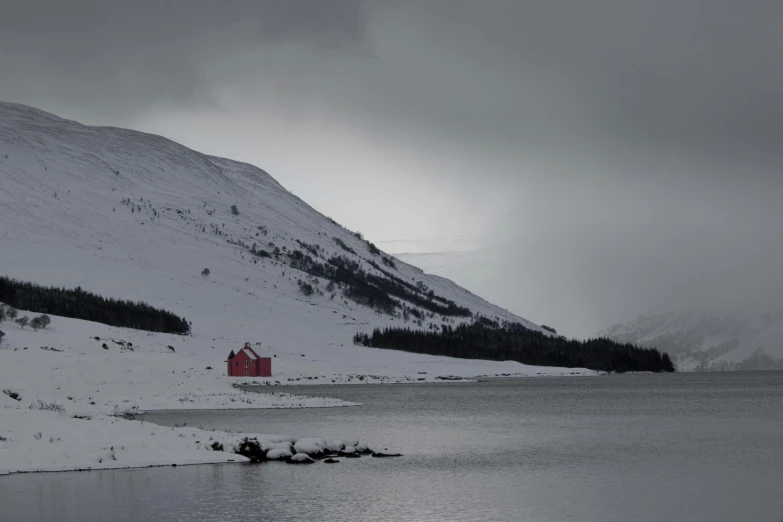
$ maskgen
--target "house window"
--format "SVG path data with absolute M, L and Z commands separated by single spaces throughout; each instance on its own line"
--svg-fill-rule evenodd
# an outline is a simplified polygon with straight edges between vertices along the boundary
M 244 363 L 244 367 L 248 367 L 248 360 L 245 360 Z
M 239 361 L 235 362 L 235 366 L 238 366 L 239 365 L 238 362 Z
M 248 372 L 246 369 L 244 372 L 244 376 L 248 376 Z

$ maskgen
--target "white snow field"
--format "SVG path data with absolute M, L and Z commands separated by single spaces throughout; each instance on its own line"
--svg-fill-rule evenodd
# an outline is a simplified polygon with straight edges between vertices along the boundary
M 26 464 L 9 465 L 21 440 L 31 438 L 53 419 L 61 419 L 63 432 L 82 429 L 111 445 L 112 433 L 134 424 L 104 416 L 117 408 L 136 406 L 142 409 L 297 407 L 340 406 L 348 404 L 334 399 L 244 393 L 232 387 L 232 382 L 295 384 L 431 381 L 443 376 L 594 374 L 587 370 L 527 366 L 515 362 L 464 360 L 353 346 L 353 334 L 396 325 L 424 329 L 473 320 L 423 312 L 422 322 L 406 321 L 399 309 L 391 316 L 345 298 L 342 288 L 289 266 L 297 249 L 321 262 L 335 255 L 346 256 L 370 274 L 398 279 L 482 316 L 539 327 L 445 280 L 371 249 L 369 244 L 313 209 L 254 166 L 198 153 L 161 137 L 123 129 L 86 126 L 25 106 L 0 102 L 0 275 L 44 285 L 82 288 L 105 297 L 145 302 L 187 318 L 192 324 L 192 335 L 183 336 L 144 332 L 54 316 L 51 325 L 36 332 L 5 321 L 0 327 L 6 334 L 0 346 L 0 386 L 21 393 L 22 401 L 4 400 L 0 405 L 0 448 L 0 469 L 58 469 L 83 466 L 83 455 L 60 459 L 43 456 Z M 225 359 L 231 349 L 238 350 L 247 340 L 259 354 L 271 356 L 273 377 L 265 379 L 232 379 L 225 376 Z M 25 409 L 38 399 L 63 405 L 67 415 Z M 168 463 L 172 458 L 157 459 L 153 451 L 137 461 Z M 253 245 L 272 254 L 269 258 L 250 254 Z M 313 285 L 314 293 L 305 296 L 298 281 Z M 92 414 L 92 422 L 70 418 L 74 414 Z M 67 453 L 69 444 L 52 445 Z M 30 437 L 19 436 L 20 425 Z M 33 317 L 41 311 L 21 312 Z M 236 458 L 229 453 L 215 458 Z M 183 454 L 181 464 L 192 458 Z
M 234 462 L 247 462 L 250 458 L 236 453 L 246 438 L 251 438 L 263 452 L 272 451 L 269 460 L 285 459 L 291 456 L 294 447 L 301 439 L 288 436 L 231 433 L 184 427 L 164 427 L 139 420 L 129 420 L 104 413 L 88 414 L 73 414 L 70 404 L 64 404 L 64 411 L 47 411 L 20 406 L 26 402 L 24 396 L 18 401 L 5 394 L 0 394 L 0 408 L 2 424 L 0 439 L 0 475 L 21 472 L 56 471 L 127 468 L 152 466 Z M 315 454 L 323 454 L 322 449 L 335 444 L 321 439 L 307 438 L 306 448 L 296 450 L 302 452 L 315 447 Z

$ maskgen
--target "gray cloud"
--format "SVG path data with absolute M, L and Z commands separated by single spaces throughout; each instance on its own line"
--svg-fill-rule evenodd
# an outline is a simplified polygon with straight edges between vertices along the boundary
M 90 121 L 163 132 L 185 144 L 260 164 L 320 209 L 378 239 L 472 232 L 483 234 L 497 259 L 488 263 L 507 275 L 479 287 L 514 310 L 543 322 L 557 320 L 564 330 L 586 335 L 625 315 L 671 305 L 768 300 L 783 284 L 777 267 L 783 262 L 783 214 L 779 201 L 783 195 L 783 35 L 779 30 L 783 3 L 770 1 L 688 0 L 547 0 L 317 1 L 185 1 L 116 3 L 79 0 L 74 2 L 6 1 L 0 21 L 0 97 Z
M 336 48 L 362 41 L 366 24 L 360 0 L 295 0 L 286 2 L 241 0 L 218 2 L 199 0 L 108 2 L 98 0 L 52 1 L 11 0 L 3 3 L 3 14 L 0 18 L 0 63 L 5 71 L 0 82 L 3 95 L 38 98 L 57 105 L 72 103 L 99 118 L 125 118 L 129 114 L 162 102 L 186 104 L 212 103 L 214 81 L 207 76 L 208 68 L 237 54 L 249 54 L 287 42 L 305 42 L 315 49 Z

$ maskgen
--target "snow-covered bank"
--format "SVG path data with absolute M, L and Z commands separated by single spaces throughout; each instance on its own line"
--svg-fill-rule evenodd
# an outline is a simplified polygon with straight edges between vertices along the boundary
M 262 379 L 239 379 L 226 377 L 224 363 L 228 341 L 219 342 L 200 335 L 180 336 L 109 327 L 102 324 L 54 316 L 49 326 L 36 332 L 9 322 L 1 323 L 5 336 L 0 347 L 0 389 L 6 389 L 20 400 L 0 392 L 0 473 L 20 471 L 55 471 L 243 461 L 247 459 L 231 452 L 242 437 L 255 435 L 207 432 L 191 428 L 168 428 L 117 417 L 126 411 L 135 412 L 157 409 L 293 408 L 351 406 L 356 404 L 327 397 L 306 397 L 277 392 L 267 393 L 244 392 L 236 384 L 281 384 L 374 383 L 435 381 L 452 376 L 468 377 L 499 374 L 568 374 L 569 369 L 526 367 L 517 363 L 463 360 L 353 347 L 343 353 L 333 348 L 330 360 L 283 353 L 274 358 L 273 377 Z M 278 458 L 297 451 L 292 445 L 293 437 L 257 436 L 265 450 L 280 449 L 273 456 Z M 306 452 L 304 445 L 319 445 L 318 439 L 304 439 L 298 449 Z M 52 405 L 61 412 L 33 409 L 40 405 Z M 212 451 L 212 442 L 221 443 L 227 451 Z M 369 360 L 359 357 L 352 350 L 363 351 Z M 38 315 L 22 310 L 19 315 Z M 522 368 L 526 373 L 510 371 Z
M 241 434 L 182 427 L 173 428 L 160 426 L 139 420 L 128 420 L 103 414 L 75 418 L 69 410 L 58 411 L 31 409 L 22 401 L 17 401 L 5 394 L 0 395 L 0 475 L 19 472 L 61 471 L 92 469 L 110 469 L 155 466 L 234 462 L 245 462 L 252 459 L 239 454 L 249 442 L 256 450 L 255 456 L 264 459 L 267 451 L 277 449 L 269 459 L 284 459 L 296 452 L 318 456 L 330 451 L 340 451 L 347 446 L 353 452 L 359 440 L 336 441 L 275 435 Z
M 241 379 L 225 377 L 225 349 L 205 347 L 210 344 L 232 345 L 195 335 L 186 337 L 110 327 L 96 323 L 53 316 L 49 327 L 35 331 L 7 322 L 1 324 L 6 334 L 0 347 L 0 389 L 7 389 L 20 400 L 0 392 L 0 473 L 19 471 L 55 471 L 243 461 L 247 459 L 230 451 L 242 437 L 255 435 L 207 432 L 191 428 L 168 428 L 114 416 L 127 411 L 134 412 L 157 409 L 293 408 L 350 406 L 356 404 L 332 398 L 298 396 L 278 392 L 266 393 L 244 392 L 237 384 L 297 384 L 427 382 L 448 378 L 498 374 L 545 375 L 571 374 L 571 369 L 528 367 L 515 363 L 463 360 L 353 347 L 375 357 L 365 361 L 346 350 L 341 358 L 335 349 L 330 360 L 283 353 L 274 358 L 273 378 Z M 298 451 L 292 445 L 293 437 L 258 436 L 264 449 L 280 449 L 272 456 L 279 458 Z M 307 438 L 300 443 L 300 452 L 319 443 Z M 53 405 L 62 412 L 30 409 L 39 405 Z M 228 451 L 212 451 L 212 442 L 220 442 Z M 22 310 L 19 315 L 37 315 Z
M 349 406 L 355 404 L 331 398 L 294 396 L 286 393 L 247 393 L 233 386 L 230 378 L 225 376 L 224 350 L 215 350 L 213 358 L 202 358 L 186 355 L 190 343 L 198 343 L 199 339 L 110 327 L 97 323 L 52 316 L 52 324 L 36 332 L 7 322 L 2 324 L 6 335 L 0 348 L 0 381 L 3 386 L 21 394 L 28 403 L 38 400 L 63 404 L 73 411 L 86 414 L 111 413 L 117 408 L 137 407 L 142 410 L 175 409 L 279 408 Z M 20 315 L 35 315 L 20 310 Z
M 79 469 L 98 469 L 245 461 L 245 457 L 232 452 L 240 439 L 240 435 L 183 428 L 174 429 L 122 418 L 123 411 L 131 418 L 138 412 L 154 409 L 296 408 L 350 406 L 356 404 L 332 398 L 295 396 L 285 393 L 249 393 L 233 386 L 216 354 L 210 370 L 199 358 L 178 354 L 175 346 L 181 348 L 190 338 L 113 328 L 100 324 L 53 316 L 49 326 L 36 332 L 8 322 L 1 323 L 5 335 L 0 346 L 0 390 L 8 390 L 0 395 L 0 474 L 20 471 L 59 471 Z M 294 437 L 244 435 L 257 437 L 265 443 L 293 442 Z M 227 451 L 213 451 L 213 442 L 218 442 Z M 22 310 L 19 315 L 36 315 Z
M 528 375 L 591 375 L 596 373 L 588 370 L 527 366 L 520 363 L 458 359 L 352 346 L 340 347 L 325 347 L 322 355 L 294 354 L 262 347 L 255 349 L 273 356 L 273 378 L 230 378 L 225 375 L 225 358 L 230 349 L 242 345 L 240 340 L 213 339 L 197 333 L 191 336 L 181 336 L 110 327 L 99 323 L 52 316 L 52 323 L 45 329 L 35 331 L 7 322 L 1 323 L 6 335 L 0 347 L 0 381 L 3 387 L 17 391 L 29 402 L 40 400 L 67 405 L 70 410 L 91 414 L 110 413 L 116 408 L 136 406 L 143 410 L 172 409 L 272 408 L 347 406 L 354 404 L 331 398 L 293 396 L 282 392 L 248 393 L 234 386 L 240 384 L 300 384 L 430 382 L 457 377 Z M 34 312 L 20 311 L 20 315 L 35 316 Z

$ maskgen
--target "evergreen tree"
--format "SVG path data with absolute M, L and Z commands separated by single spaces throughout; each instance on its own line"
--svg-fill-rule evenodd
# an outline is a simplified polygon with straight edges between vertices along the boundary
M 9 318 L 15 318 L 17 314 L 15 306 L 29 310 L 35 310 L 49 314 L 98 322 L 112 326 L 126 327 L 155 332 L 162 332 L 180 334 L 189 334 L 191 325 L 184 319 L 164 310 L 155 308 L 145 303 L 120 300 L 98 296 L 80 288 L 72 289 L 45 287 L 31 283 L 16 281 L 0 275 L 0 300 L 12 306 L 5 309 Z M 42 328 L 51 322 L 48 317 L 40 322 Z M 30 322 L 27 317 L 26 325 Z
M 609 372 L 646 371 L 655 372 L 671 372 L 675 370 L 669 356 L 654 349 L 637 347 L 602 338 L 583 341 L 570 340 L 560 336 L 552 336 L 528 329 L 518 324 L 506 324 L 499 328 L 483 322 L 456 326 L 442 325 L 440 331 L 423 331 L 397 327 L 374 330 L 372 334 L 358 333 L 354 337 L 354 344 L 433 355 L 439 355 L 471 359 L 510 360 L 532 365 L 585 368 Z

